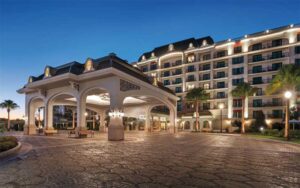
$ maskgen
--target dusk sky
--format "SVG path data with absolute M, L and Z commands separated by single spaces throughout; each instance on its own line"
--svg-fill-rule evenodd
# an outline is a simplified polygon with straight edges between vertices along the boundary
M 0 0 L 0 101 L 7 99 L 13 100 L 22 107 L 12 113 L 12 118 L 24 116 L 24 95 L 17 94 L 16 90 L 22 87 L 27 81 L 29 75 L 37 76 L 43 72 L 46 65 L 56 66 L 73 61 L 84 62 L 88 57 L 97 58 L 106 55 L 111 52 L 115 52 L 118 56 L 131 62 L 136 61 L 142 53 L 158 46 L 192 37 L 201 37 L 209 35 L 216 41 L 230 38 L 234 38 L 255 32 L 300 22 L 300 0 L 228 0 L 186 1 L 156 0 L 148 1 L 144 0 L 126 1 L 115 0 L 111 1 L 79 0 L 60 1 L 56 0 L 47 1 L 5 0 Z M 7 117 L 6 111 L 0 110 L 0 117 Z

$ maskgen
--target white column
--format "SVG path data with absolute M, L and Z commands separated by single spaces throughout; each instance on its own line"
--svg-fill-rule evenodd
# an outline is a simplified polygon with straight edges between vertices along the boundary
M 49 101 L 49 102 L 45 104 L 45 128 L 46 130 L 50 130 L 53 129 L 53 105 L 51 101 Z
M 110 116 L 110 120 L 108 128 L 108 140 L 113 141 L 125 140 L 124 139 L 124 129 L 123 122 L 123 118 L 124 117 L 116 115 L 118 116 Z M 122 111 L 122 108 L 123 98 L 117 94 L 121 91 L 110 93 L 110 111 L 113 112 L 118 112 Z
M 169 116 L 170 120 L 170 126 L 169 124 L 170 128 L 169 126 L 170 133 L 176 133 L 177 129 L 176 121 L 177 115 L 174 109 L 169 108 L 170 110 L 170 118 Z
M 150 129 L 150 123 L 151 111 L 151 107 L 148 107 L 145 115 L 145 126 L 144 131 L 148 132 Z
M 86 118 L 85 114 L 86 110 L 86 101 L 85 101 L 86 99 L 80 96 L 78 97 L 77 98 L 77 126 L 76 130 L 78 131 L 87 129 L 86 128 Z
M 105 111 L 101 111 L 100 113 L 99 111 L 100 117 L 100 124 L 99 131 L 102 132 L 106 132 L 105 119 L 106 116 Z

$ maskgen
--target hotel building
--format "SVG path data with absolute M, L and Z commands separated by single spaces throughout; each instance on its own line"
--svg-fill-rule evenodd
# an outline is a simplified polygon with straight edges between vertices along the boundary
M 184 130 L 192 130 L 195 119 L 193 114 L 195 105 L 185 102 L 185 95 L 191 88 L 202 87 L 209 93 L 210 99 L 200 104 L 200 127 L 202 131 L 210 131 L 219 129 L 221 113 L 223 114 L 223 127 L 233 132 L 232 125 L 233 120 L 241 118 L 242 112 L 242 103 L 241 99 L 233 98 L 230 93 L 240 82 L 247 82 L 259 89 L 255 96 L 247 98 L 245 104 L 245 118 L 247 118 L 247 126 L 262 112 L 264 113 L 268 126 L 270 126 L 275 122 L 281 122 L 283 119 L 285 104 L 284 98 L 282 92 L 269 96 L 266 95 L 265 91 L 267 86 L 283 64 L 295 64 L 300 65 L 300 25 L 291 25 L 267 30 L 243 36 L 243 37 L 216 42 L 209 36 L 197 39 L 192 38 L 157 47 L 152 50 L 141 55 L 138 62 L 132 64 L 150 77 L 154 77 L 164 85 L 174 91 L 180 99 L 177 103 L 178 120 L 178 128 Z M 293 106 L 298 105 L 299 110 L 299 91 L 293 95 L 291 102 Z M 218 108 L 219 103 L 223 103 L 225 107 L 222 111 Z

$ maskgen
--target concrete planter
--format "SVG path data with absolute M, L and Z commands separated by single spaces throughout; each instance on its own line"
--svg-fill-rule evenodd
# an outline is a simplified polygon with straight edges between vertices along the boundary
M 21 149 L 22 145 L 19 141 L 18 143 L 19 144 L 15 147 L 11 149 L 0 153 L 0 159 L 3 159 L 10 156 L 16 155 L 19 151 Z

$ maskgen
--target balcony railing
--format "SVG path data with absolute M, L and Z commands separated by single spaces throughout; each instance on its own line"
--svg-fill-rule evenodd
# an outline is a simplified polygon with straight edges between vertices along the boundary
M 188 82 L 192 82 L 197 80 L 194 78 L 189 78 L 185 81 Z
M 182 65 L 182 61 L 175 61 L 177 62 L 173 63 L 172 64 L 173 67 L 176 66 Z
M 280 67 L 275 67 L 277 68 L 273 67 L 266 67 L 264 68 L 255 70 L 251 69 L 253 70 L 248 70 L 248 74 L 262 73 L 265 72 L 276 71 L 280 69 Z
M 213 65 L 214 69 L 221 68 L 228 67 L 228 64 L 226 63 L 223 65 L 216 65 L 215 63 L 214 67 Z
M 205 77 L 207 78 L 200 76 L 199 77 L 199 81 L 207 81 L 212 79 L 209 77 Z
M 289 44 L 289 41 L 287 39 L 283 39 L 278 45 L 273 44 L 272 41 L 270 41 L 262 43 L 262 47 L 257 49 L 253 49 L 253 46 L 250 47 L 250 51 L 255 51 L 264 49 L 276 47 Z
M 172 72 L 172 75 L 178 75 L 182 74 L 182 71 L 178 72 Z
M 277 55 L 272 54 L 274 55 L 269 55 L 271 54 L 267 55 L 261 56 L 261 58 L 256 58 L 254 59 L 253 57 L 248 59 L 249 64 L 250 63 L 254 62 L 258 62 L 268 60 L 277 59 L 287 57 L 289 56 L 289 53 L 288 52 L 284 52 L 286 53 L 282 53 Z
M 227 74 L 223 75 L 214 75 L 214 79 L 217 79 L 229 77 L 228 76 Z
M 186 69 L 186 72 L 195 72 L 197 70 L 194 68 L 192 69 Z
M 265 114 L 265 117 L 273 119 L 282 119 L 283 118 L 283 114 Z
M 263 84 L 271 83 L 272 79 L 263 79 L 259 80 L 254 80 L 250 81 L 250 84 L 254 85 Z
M 284 106 L 284 103 L 282 102 L 264 102 L 262 103 L 249 103 L 249 107 L 275 107 Z

